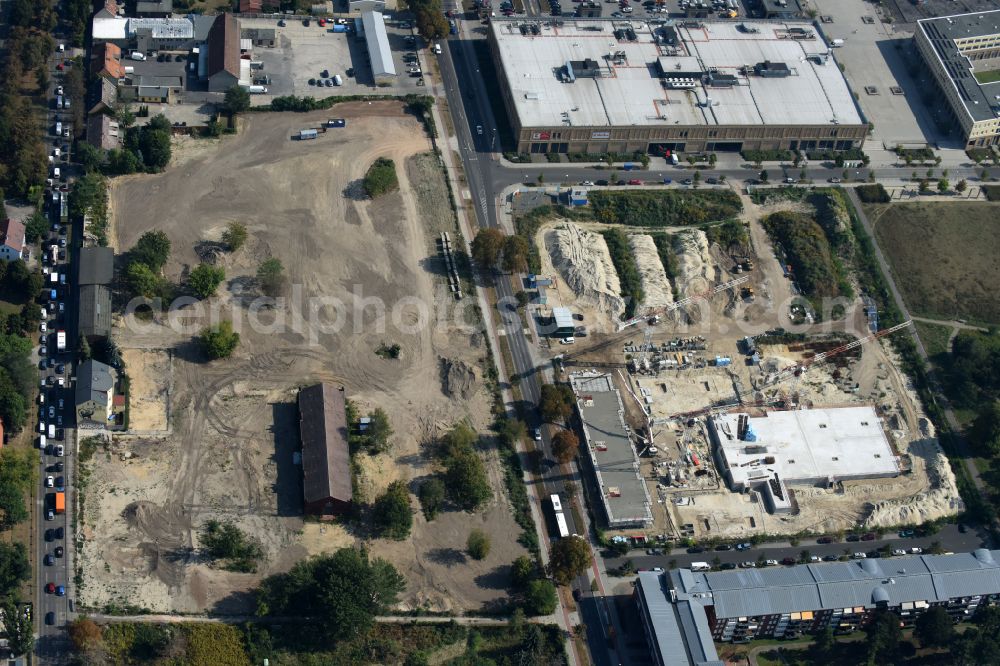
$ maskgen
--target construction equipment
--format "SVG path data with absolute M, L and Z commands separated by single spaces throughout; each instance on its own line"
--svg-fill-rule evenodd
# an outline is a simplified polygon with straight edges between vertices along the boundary
M 763 381 L 759 388 L 763 388 L 780 382 L 792 376 L 799 376 L 810 366 L 816 363 L 821 362 L 831 357 L 858 347 L 872 341 L 896 332 L 911 325 L 912 321 L 907 321 L 857 339 L 828 351 L 817 354 L 811 358 L 805 360 L 800 364 L 793 365 L 778 372 Z

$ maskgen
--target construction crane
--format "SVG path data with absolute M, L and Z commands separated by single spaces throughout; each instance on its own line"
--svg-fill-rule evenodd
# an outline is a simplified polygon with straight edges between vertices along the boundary
M 624 330 L 644 320 L 655 317 L 668 314 L 677 309 L 685 306 L 697 300 L 710 298 L 710 297 L 749 280 L 749 276 L 744 276 L 720 284 L 714 287 L 699 293 L 692 295 L 663 307 L 646 313 L 641 316 L 637 316 L 619 324 L 618 329 L 620 331 Z
M 759 388 L 764 388 L 780 382 L 794 375 L 799 375 L 812 365 L 839 354 L 861 346 L 871 341 L 890 335 L 911 325 L 911 320 L 902 323 L 857 339 L 828 351 L 819 353 L 809 359 L 804 360 L 801 364 L 797 364 L 784 369 L 762 382 Z

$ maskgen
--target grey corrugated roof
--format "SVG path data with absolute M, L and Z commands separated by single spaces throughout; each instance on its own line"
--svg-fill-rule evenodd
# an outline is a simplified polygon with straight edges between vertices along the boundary
M 111 333 L 111 297 L 110 290 L 104 285 L 92 285 L 81 285 L 79 292 L 79 308 L 78 327 L 79 335 L 83 337 L 108 337 Z
M 364 11 L 361 17 L 373 74 L 376 78 L 382 76 L 396 76 L 396 71 L 382 14 L 374 11 Z
M 1000 550 L 977 554 L 924 555 L 709 573 L 671 572 L 670 577 L 679 599 L 695 598 L 714 605 L 717 617 L 751 616 L 859 606 L 872 607 L 876 589 L 883 589 L 877 596 L 884 597 L 891 606 L 907 601 L 941 601 L 952 598 L 988 594 L 1000 594 Z
M 303 486 L 305 502 L 309 504 L 330 498 L 344 502 L 352 501 L 352 481 L 346 417 L 346 399 L 343 391 L 326 382 L 300 389 L 298 401 L 300 414 L 300 436 L 302 447 Z
M 699 603 L 687 601 L 674 604 L 669 601 L 669 592 L 665 585 L 666 577 L 658 572 L 641 572 L 638 577 L 637 588 L 649 615 L 654 634 L 655 647 L 663 663 L 672 666 L 694 665 L 705 666 L 720 664 L 704 609 Z

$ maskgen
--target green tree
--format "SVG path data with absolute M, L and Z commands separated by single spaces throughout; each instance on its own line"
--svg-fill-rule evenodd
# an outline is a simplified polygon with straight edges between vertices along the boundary
M 816 634 L 815 641 L 811 649 L 813 660 L 816 664 L 829 663 L 834 658 L 836 649 L 836 642 L 832 628 L 826 627 L 824 630 Z
M 867 640 L 867 663 L 871 666 L 896 663 L 899 652 L 899 644 L 902 636 L 899 617 L 891 611 L 879 610 L 874 613 L 869 624 L 866 628 Z
M 943 178 L 938 181 L 937 186 L 937 190 L 942 193 L 947 192 L 950 187 L 949 180 Z
M 579 439 L 571 430 L 560 430 L 552 439 L 552 444 L 553 454 L 560 463 L 567 463 L 574 459 L 579 449 Z
M 537 573 L 537 567 L 534 561 L 528 556 L 522 555 L 515 559 L 511 566 L 511 578 L 513 586 L 517 589 L 523 589 L 527 587 L 528 583 L 536 577 Z
M 492 497 L 492 493 L 482 460 L 475 451 L 463 451 L 448 458 L 446 462 L 445 479 L 445 485 L 450 499 L 465 511 L 475 511 L 484 504 Z
M 427 2 L 423 2 L 411 7 L 415 14 L 415 21 L 418 32 L 425 40 L 432 40 L 446 37 L 449 33 L 449 24 L 444 15 L 440 0 L 431 0 Z
M 769 176 L 768 172 L 765 170 L 761 170 L 759 176 L 759 180 L 765 183 L 768 182 Z
M 81 141 L 76 144 L 75 159 L 81 164 L 85 172 L 89 172 L 98 170 L 104 161 L 104 152 L 86 141 Z
M 546 422 L 565 422 L 572 414 L 575 398 L 570 387 L 564 384 L 545 384 L 541 386 L 540 409 L 542 417 Z
M 405 580 L 390 563 L 377 558 L 371 561 L 366 551 L 353 548 L 343 548 L 330 555 L 323 555 L 299 562 L 287 573 L 270 576 L 261 583 L 257 595 L 257 611 L 260 616 L 278 616 L 308 617 L 317 620 L 314 629 L 318 638 L 329 644 L 367 634 L 373 624 L 374 618 L 396 603 L 398 595 L 405 587 Z
M 571 536 L 566 538 L 559 539 L 552 547 L 550 553 L 549 569 L 551 574 L 559 584 L 568 584 L 571 580 L 585 571 L 591 564 L 591 555 L 589 546 L 583 538 L 576 536 Z
M 422 510 L 426 519 L 430 521 L 436 517 L 443 507 L 445 495 L 445 484 L 439 479 L 435 478 L 431 478 L 421 484 L 418 495 Z
M 504 444 L 508 446 L 515 447 L 519 441 L 524 440 L 527 436 L 527 428 L 524 422 L 518 419 L 512 419 L 504 417 L 498 420 L 497 427 L 497 431 Z
M 5 597 L 16 596 L 21 585 L 30 578 L 31 569 L 25 544 L 21 542 L 0 543 L 0 594 Z
M 914 634 L 919 640 L 922 647 L 947 647 L 951 642 L 954 636 L 954 623 L 944 608 L 940 606 L 934 606 L 924 612 L 917 618 L 914 629 Z
M 27 416 L 27 405 L 26 398 L 27 392 L 22 390 L 12 378 L 10 372 L 3 368 L 0 372 L 0 418 L 5 426 L 13 431 L 18 431 L 24 426 Z M 8 502 L 0 498 L 0 512 L 7 516 L 0 516 L 0 523 L 8 526 L 21 521 L 27 516 L 14 509 L 12 498 L 7 498 Z M 23 508 L 23 500 L 18 492 L 18 496 L 21 500 L 20 504 Z M 4 489 L 0 489 L 1 495 Z
M 694 184 L 697 185 L 701 180 L 701 175 L 700 171 L 695 171 L 692 177 Z
M 129 253 L 131 260 L 143 263 L 154 273 L 159 273 L 167 262 L 171 251 L 171 242 L 164 231 L 146 231 L 138 240 Z
M 188 284 L 191 290 L 200 298 L 205 299 L 215 295 L 217 287 L 225 280 L 225 272 L 223 268 L 203 263 L 192 269 L 188 276 Z
M 75 650 L 78 654 L 85 654 L 101 646 L 103 630 L 101 626 L 86 616 L 80 616 L 68 624 L 68 634 L 74 646 Z
M 200 538 L 201 544 L 208 555 L 215 559 L 226 560 L 224 568 L 230 571 L 250 573 L 257 570 L 258 563 L 264 556 L 263 548 L 259 541 L 249 536 L 234 524 L 230 522 L 222 522 L 212 519 L 204 524 Z
M 33 626 L 31 618 L 19 611 L 12 597 L 6 597 L 0 604 L 0 612 L 3 616 L 3 622 L 9 644 L 9 648 L 14 655 L 28 654 L 33 650 L 35 641 L 33 633 Z
M 927 180 L 921 180 L 918 186 L 918 191 L 922 194 L 926 194 L 930 189 L 929 184 Z
M 484 228 L 477 233 L 471 245 L 472 258 L 482 267 L 492 269 L 498 265 L 503 252 L 504 242 L 504 235 L 498 228 Z
M 505 271 L 513 273 L 516 272 L 524 272 L 527 268 L 527 264 L 530 248 L 527 241 L 521 236 L 516 235 L 506 237 L 503 250 L 503 267 Z
M 129 288 L 132 294 L 150 298 L 154 296 L 158 289 L 160 284 L 160 279 L 145 263 L 138 261 L 131 261 L 126 269 L 125 276 L 125 281 Z
M 244 245 L 248 237 L 248 232 L 246 226 L 238 222 L 229 222 L 222 236 L 222 242 L 227 245 L 230 252 L 236 252 Z
M 169 163 L 171 156 L 171 128 L 170 123 L 162 114 L 152 118 L 148 124 L 138 129 L 138 146 L 143 158 L 143 162 L 148 169 L 155 171 L 162 170 Z
M 371 455 L 387 452 L 391 448 L 390 443 L 390 439 L 393 433 L 387 413 L 381 408 L 377 408 L 368 415 L 370 420 L 366 433 L 366 447 Z
M 363 179 L 362 185 L 365 192 L 370 198 L 375 198 L 381 195 L 398 189 L 398 180 L 394 163 L 390 158 L 380 157 L 370 166 Z
M 554 612 L 557 604 L 557 593 L 555 585 L 550 581 L 546 579 L 538 579 L 529 582 L 525 593 L 524 610 L 527 615 L 537 616 L 548 615 Z
M 250 107 L 251 102 L 249 90 L 239 85 L 234 85 L 225 91 L 224 102 L 224 106 L 230 113 L 237 114 L 246 112 Z
M 467 551 L 471 557 L 477 560 L 483 560 L 489 553 L 491 546 L 491 542 L 489 537 L 486 533 L 479 529 L 473 529 L 470 533 L 467 540 Z
M 229 357 L 239 344 L 240 338 L 239 333 L 235 332 L 230 321 L 223 321 L 216 325 L 203 329 L 199 339 L 202 349 L 210 359 L 219 359 Z
M 90 359 L 92 354 L 90 346 L 86 336 L 79 336 L 78 353 L 81 361 Z
M 965 192 L 968 186 L 966 179 L 962 179 L 957 182 L 955 186 L 955 190 L 960 193 Z
M 25 502 L 23 491 L 17 487 L 6 485 L 0 485 L 0 527 L 7 529 L 28 519 L 29 515 Z
M 49 231 L 49 224 L 44 214 L 39 211 L 37 211 L 24 220 L 26 240 L 30 243 L 34 243 L 41 239 Z M 0 219 L 5 219 L 5 214 L 0 210 Z
M 372 515 L 376 529 L 381 536 L 398 540 L 402 540 L 409 536 L 412 527 L 413 517 L 409 497 L 409 493 L 406 483 L 402 481 L 395 481 L 389 485 L 385 492 L 377 498 L 373 506 Z
M 260 285 L 263 292 L 268 296 L 277 297 L 283 293 L 285 286 L 286 280 L 282 263 L 278 258 L 270 258 L 261 263 L 257 271 L 257 280 Z

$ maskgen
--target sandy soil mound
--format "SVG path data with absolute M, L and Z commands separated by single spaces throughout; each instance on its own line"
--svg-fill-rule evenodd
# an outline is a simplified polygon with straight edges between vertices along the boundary
M 478 373 L 476 368 L 463 361 L 441 358 L 442 374 L 442 391 L 450 397 L 456 397 L 467 400 L 474 394 L 478 387 Z
M 647 308 L 657 308 L 666 306 L 673 302 L 672 288 L 668 280 L 653 239 L 650 235 L 642 234 L 629 235 L 629 242 L 640 273 L 642 288 L 645 295 L 642 307 Z
M 605 240 L 598 234 L 585 231 L 575 224 L 569 223 L 545 233 L 545 246 L 551 257 L 553 265 L 579 299 L 612 315 L 619 316 L 624 312 L 624 301 L 620 295 L 621 291 L 619 279 L 613 265 Z
M 703 291 L 709 287 L 711 276 L 711 261 L 709 253 L 709 244 L 705 233 L 699 229 L 680 233 L 675 236 L 675 249 L 677 253 L 678 273 L 676 280 L 677 288 L 682 295 L 686 296 Z
M 918 455 L 926 460 L 926 472 L 930 482 L 931 490 L 906 498 L 877 502 L 865 523 L 866 528 L 885 527 L 913 524 L 922 524 L 929 521 L 959 513 L 965 509 L 964 504 L 958 492 L 954 476 L 946 457 L 935 440 L 923 440 L 910 444 L 910 454 Z

